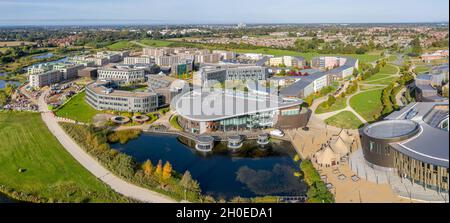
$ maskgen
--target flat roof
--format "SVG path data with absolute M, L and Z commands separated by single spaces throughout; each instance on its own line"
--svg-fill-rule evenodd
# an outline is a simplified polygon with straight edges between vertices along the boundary
M 225 119 L 263 112 L 275 111 L 280 109 L 293 107 L 302 105 L 303 101 L 298 99 L 284 99 L 275 95 L 264 95 L 227 90 L 216 90 L 212 92 L 202 92 L 199 90 L 194 90 L 181 95 L 175 100 L 173 100 L 172 105 L 180 116 L 193 121 L 217 121 Z
M 126 97 L 144 98 L 155 95 L 157 94 L 153 92 L 135 92 L 119 90 L 112 89 L 105 86 L 106 82 L 97 82 L 86 86 L 86 88 L 92 91 L 97 94 L 111 96 Z M 110 91 L 109 93 L 107 92 Z
M 418 130 L 419 126 L 417 123 L 409 120 L 387 120 L 385 121 L 380 121 L 368 126 L 364 130 L 365 134 L 371 137 L 381 139 L 391 139 L 406 136 L 413 133 L 414 131 Z
M 421 127 L 418 134 L 404 141 L 390 144 L 392 146 L 398 151 L 415 159 L 438 166 L 443 166 L 448 168 L 449 164 L 449 131 L 440 128 L 436 125 L 448 117 L 448 101 L 444 102 L 426 102 L 412 103 L 405 107 L 401 110 L 393 113 L 385 118 L 388 120 L 410 120 L 415 122 Z

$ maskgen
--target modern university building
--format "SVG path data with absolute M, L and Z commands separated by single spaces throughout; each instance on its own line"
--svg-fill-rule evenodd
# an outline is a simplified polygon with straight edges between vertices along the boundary
M 178 121 L 185 131 L 200 134 L 218 131 L 236 131 L 262 129 L 270 128 L 291 129 L 306 126 L 309 116 L 309 111 L 301 109 L 302 100 L 296 99 L 286 99 L 273 95 L 264 95 L 224 90 L 218 90 L 210 92 L 203 92 L 194 90 L 180 95 L 172 101 L 172 107 L 179 115 Z
M 153 92 L 133 92 L 117 90 L 114 89 L 114 84 L 109 81 L 99 81 L 97 82 L 86 86 L 86 95 L 85 99 L 87 103 L 97 110 L 108 110 L 128 112 L 137 112 L 146 113 L 156 111 L 158 108 L 158 95 Z
M 362 149 L 364 157 L 367 162 L 372 168 L 383 171 L 387 171 L 396 173 L 402 178 L 407 179 L 426 188 L 438 191 L 448 191 L 449 187 L 449 102 L 429 102 L 427 103 L 412 103 L 401 110 L 393 113 L 381 121 L 368 126 L 363 130 L 362 139 Z

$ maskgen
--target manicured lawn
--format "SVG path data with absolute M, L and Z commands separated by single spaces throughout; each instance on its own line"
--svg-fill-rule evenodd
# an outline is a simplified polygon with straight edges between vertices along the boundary
M 179 125 L 178 120 L 178 116 L 175 116 L 171 118 L 170 121 L 169 121 L 172 127 L 179 130 L 182 130 L 182 127 Z
M 397 56 L 395 55 L 390 55 L 387 60 L 389 62 L 395 62 L 397 60 Z
M 61 202 L 125 202 L 127 200 L 113 191 L 86 170 L 62 147 L 54 136 L 49 131 L 41 119 L 40 113 L 28 113 L 0 112 L 0 169 L 0 185 L 4 185 L 8 188 L 43 199 L 44 202 L 48 201 Z M 22 172 L 18 171 L 22 168 Z
M 381 69 L 379 73 L 384 74 L 396 74 L 398 70 L 396 66 L 388 64 L 385 64 L 387 65 L 382 68 Z
M 84 99 L 86 94 L 85 92 L 81 92 L 75 96 L 68 102 L 62 107 L 58 110 L 56 111 L 56 115 L 62 117 L 67 118 L 81 122 L 87 123 L 91 123 L 92 121 L 93 116 L 100 113 L 100 112 L 91 107 Z
M 351 112 L 347 111 L 344 111 L 340 113 L 325 120 L 326 124 L 340 128 L 347 129 L 357 129 L 361 127 L 362 127 L 363 123 Z
M 415 73 L 418 74 L 426 73 L 430 71 L 430 68 L 427 66 L 417 66 L 414 70 Z
M 368 121 L 373 121 L 374 119 L 374 115 L 377 115 L 381 113 L 382 107 L 381 99 L 382 89 L 378 89 L 380 90 L 375 90 L 364 92 L 361 93 L 354 96 L 350 99 L 350 106 L 363 117 Z
M 362 91 L 375 89 L 380 88 L 385 88 L 382 86 L 374 86 L 360 85 L 360 90 Z
M 324 102 L 318 106 L 316 110 L 316 114 L 321 114 L 344 109 L 346 106 L 346 99 L 344 98 L 338 98 L 335 103 L 331 106 L 327 107 L 326 104 L 328 103 Z
M 379 79 L 384 78 L 391 76 L 390 74 L 386 74 L 378 73 L 374 75 L 369 77 L 368 79 L 364 80 L 364 82 L 374 81 Z
M 392 77 L 384 78 L 380 78 L 377 80 L 371 81 L 369 82 L 365 82 L 363 83 L 372 84 L 387 85 L 397 80 L 399 78 L 394 76 Z

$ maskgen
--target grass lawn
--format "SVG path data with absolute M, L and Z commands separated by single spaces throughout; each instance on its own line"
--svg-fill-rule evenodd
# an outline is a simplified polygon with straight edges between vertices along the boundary
M 389 62 L 395 62 L 397 60 L 397 56 L 395 55 L 390 55 L 387 60 Z
M 385 78 L 391 76 L 390 74 L 386 74 L 378 73 L 374 75 L 369 77 L 368 79 L 364 80 L 364 82 L 373 81 L 383 78 Z
M 138 46 L 134 44 L 127 40 L 122 40 L 124 41 L 119 41 L 106 47 L 107 48 L 110 50 L 125 50 L 135 48 L 139 47 Z
M 386 87 L 380 86 L 372 86 L 364 85 L 360 85 L 360 90 L 363 91 L 375 89 L 380 88 L 384 88 Z
M 340 113 L 325 120 L 326 124 L 340 128 L 347 129 L 358 129 L 363 126 L 363 124 L 352 112 L 348 111 L 344 111 Z
M 257 49 L 228 49 L 226 50 L 234 51 L 240 53 L 256 53 L 267 54 L 277 56 L 303 56 L 306 60 L 310 60 L 314 57 L 326 54 L 312 53 L 303 53 L 295 51 L 278 49 L 266 48 L 259 48 Z M 211 49 L 222 49 L 225 47 L 213 47 L 206 44 L 196 43 L 190 43 L 179 41 L 174 40 L 170 41 L 145 39 L 138 41 L 144 44 L 156 47 L 161 47 L 170 46 L 171 44 L 175 44 L 188 45 L 194 47 L 200 47 L 202 46 Z M 346 54 L 343 56 L 349 56 L 357 59 L 361 62 L 373 62 L 377 60 L 383 58 L 378 54 Z M 332 55 L 339 55 L 337 54 L 329 54 Z
M 40 114 L 24 112 L 20 113 L 12 112 L 0 112 L 0 139 L 2 143 L 0 143 L 0 185 L 4 185 L 8 188 L 41 198 L 45 201 L 64 202 L 126 202 L 127 200 L 113 191 L 86 170 L 62 147 L 54 136 L 49 131 L 41 119 Z M 20 173 L 19 168 L 26 170 Z
M 178 116 L 175 116 L 171 118 L 170 121 L 169 121 L 172 127 L 178 129 L 178 130 L 182 130 L 182 127 L 179 125 L 178 120 Z
M 317 113 L 315 114 L 321 114 L 330 112 L 344 109 L 346 106 L 346 99 L 344 98 L 337 98 L 335 103 L 332 106 L 328 107 L 324 106 L 326 105 L 326 102 L 324 102 L 318 106 L 315 112 Z
M 380 77 L 378 80 L 376 80 L 368 82 L 363 82 L 369 84 L 388 85 L 393 82 L 397 80 L 399 78 L 394 76 L 393 77 L 389 77 L 381 79 Z
M 169 46 L 175 42 L 160 40 L 144 39 L 139 41 L 140 43 L 155 47 L 165 47 Z
M 387 65 L 382 68 L 381 69 L 379 73 L 384 74 L 396 74 L 398 70 L 399 69 L 395 66 L 390 64 L 385 64 Z
M 72 98 L 64 105 L 59 109 L 56 111 L 56 115 L 62 117 L 67 118 L 81 122 L 87 123 L 91 123 L 94 115 L 101 113 L 93 108 L 85 102 L 84 98 L 85 98 L 86 93 L 83 91 Z
M 363 117 L 368 121 L 373 121 L 374 119 L 374 115 L 377 115 L 381 113 L 382 107 L 381 99 L 382 89 L 378 89 L 380 90 L 375 90 L 364 92 L 361 93 L 354 96 L 350 99 L 350 106 Z
M 415 73 L 418 74 L 426 73 L 430 71 L 430 68 L 427 66 L 417 66 L 414 70 Z

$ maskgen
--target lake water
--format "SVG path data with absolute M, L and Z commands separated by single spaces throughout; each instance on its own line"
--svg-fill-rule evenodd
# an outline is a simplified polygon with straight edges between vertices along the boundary
M 155 166 L 159 159 L 170 162 L 175 170 L 182 174 L 188 169 L 193 177 L 199 182 L 203 193 L 218 198 L 230 199 L 237 196 L 250 198 L 251 197 L 271 195 L 284 196 L 297 196 L 306 194 L 307 186 L 300 178 L 294 176 L 294 172 L 299 171 L 299 165 L 294 162 L 295 150 L 289 142 L 282 141 L 276 142 L 272 142 L 264 147 L 259 146 L 255 141 L 247 141 L 241 149 L 233 153 L 227 148 L 226 144 L 218 143 L 212 152 L 208 154 L 197 152 L 194 148 L 195 142 L 182 137 L 165 135 L 143 134 L 137 139 L 131 141 L 124 145 L 118 144 L 113 144 L 112 147 L 118 150 L 134 157 L 138 162 L 143 162 L 149 158 Z
M 4 89 L 8 83 L 9 84 L 10 84 L 18 86 L 20 85 L 20 82 L 14 81 L 8 81 L 0 80 L 0 89 Z
M 53 57 L 55 55 L 52 53 L 45 53 L 47 54 L 43 54 L 31 57 L 34 59 L 45 59 Z
M 4 194 L 0 193 L 0 203 L 16 203 L 17 201 L 13 199 L 10 198 Z

